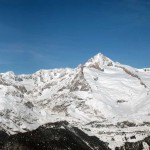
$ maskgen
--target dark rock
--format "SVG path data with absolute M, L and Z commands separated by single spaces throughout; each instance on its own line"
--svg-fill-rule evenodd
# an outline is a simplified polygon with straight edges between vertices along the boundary
M 32 108 L 35 106 L 32 104 L 33 103 L 29 101 L 25 103 L 25 107 L 26 106 L 31 109 Z
M 130 139 L 136 139 L 135 135 L 133 136 L 131 136 Z

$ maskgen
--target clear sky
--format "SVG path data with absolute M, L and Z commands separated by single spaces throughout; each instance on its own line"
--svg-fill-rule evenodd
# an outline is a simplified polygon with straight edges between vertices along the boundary
M 47 69 L 65 67 L 75 67 L 79 64 L 83 63 L 96 54 L 100 52 L 113 60 L 139 68 L 150 67 L 150 0 L 0 0 L 0 72 L 5 72 L 11 70 L 18 74 L 23 73 L 32 73 L 40 69 Z

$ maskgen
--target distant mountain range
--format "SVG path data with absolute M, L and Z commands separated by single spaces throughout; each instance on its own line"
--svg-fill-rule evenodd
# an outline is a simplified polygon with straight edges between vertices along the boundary
M 149 139 L 150 133 L 150 68 L 139 69 L 135 68 L 115 62 L 100 53 L 99 53 L 84 64 L 73 69 L 69 68 L 48 70 L 40 70 L 32 74 L 24 75 L 16 75 L 12 72 L 0 73 L 0 80 L 0 139 L 8 136 L 4 136 L 4 132 L 11 137 L 36 131 L 39 126 L 49 123 L 55 123 L 64 121 L 68 122 L 68 129 L 76 128 L 82 132 L 87 136 L 96 138 L 96 136 L 106 149 L 123 149 L 148 150 L 150 145 Z M 84 140 L 90 148 L 96 150 L 95 148 L 104 150 L 102 147 L 92 146 L 88 144 L 88 140 Z M 83 136 L 77 136 L 80 133 L 70 130 L 81 140 Z M 133 146 L 134 142 L 138 143 Z M 2 142 L 0 145 L 5 145 Z

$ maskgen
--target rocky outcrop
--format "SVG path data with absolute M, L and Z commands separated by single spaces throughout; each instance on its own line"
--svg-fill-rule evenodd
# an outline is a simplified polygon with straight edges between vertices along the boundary
M 76 75 L 72 80 L 69 86 L 70 86 L 69 89 L 70 87 L 70 91 L 91 91 L 91 89 L 89 85 L 85 79 L 83 71 L 84 67 L 83 66 L 81 67 L 77 70 L 77 74 Z

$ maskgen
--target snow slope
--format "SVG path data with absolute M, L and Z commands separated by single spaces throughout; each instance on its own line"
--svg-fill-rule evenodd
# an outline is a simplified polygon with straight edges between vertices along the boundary
M 66 120 L 73 125 L 78 127 L 90 135 L 95 135 L 104 141 L 109 142 L 109 146 L 113 149 L 117 146 L 121 145 L 126 141 L 136 141 L 144 138 L 150 134 L 150 71 L 148 68 L 140 69 L 135 68 L 115 62 L 103 55 L 99 53 L 84 64 L 74 69 L 67 68 L 63 69 L 45 70 L 40 70 L 33 74 L 29 75 L 16 75 L 12 72 L 2 73 L 0 75 L 0 116 L 1 128 L 5 129 L 8 133 L 13 134 L 17 132 L 23 132 L 37 128 L 40 125 L 49 122 L 64 120 Z M 135 136 L 135 138 L 131 137 Z

